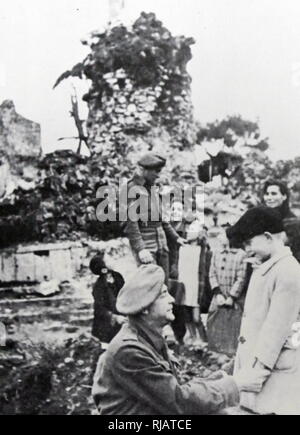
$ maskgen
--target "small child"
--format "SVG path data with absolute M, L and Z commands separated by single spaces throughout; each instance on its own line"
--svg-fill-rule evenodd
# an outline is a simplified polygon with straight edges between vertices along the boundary
M 238 344 L 238 339 L 242 315 L 242 310 L 241 303 L 243 291 L 245 287 L 247 272 L 246 254 L 243 250 L 233 246 L 233 241 L 229 242 L 225 231 L 219 235 L 221 249 L 213 253 L 210 270 L 209 278 L 213 296 L 208 315 L 207 331 L 209 347 L 214 350 L 231 356 L 235 354 Z
M 104 261 L 103 254 L 98 254 L 90 261 L 90 271 L 99 277 L 93 287 L 94 309 L 94 317 L 92 331 L 92 335 L 97 338 L 102 342 L 109 343 L 119 331 L 125 321 L 125 317 L 119 314 L 116 308 L 116 300 L 119 293 L 124 284 L 124 280 L 121 274 L 107 267 Z
M 204 229 L 202 216 L 194 210 L 192 212 L 185 215 L 185 235 L 187 242 L 185 246 L 180 248 L 179 255 L 178 269 L 179 271 L 179 281 L 183 283 L 185 287 L 185 296 L 183 301 L 185 316 L 185 322 L 189 335 L 189 340 L 190 344 L 200 349 L 207 347 L 206 338 L 206 334 L 204 326 L 202 322 L 199 303 L 199 272 L 201 268 L 201 259 L 206 248 L 202 248 L 201 243 L 205 233 Z
M 214 252 L 212 258 L 209 277 L 211 288 L 214 294 L 209 311 L 212 312 L 218 308 L 223 306 L 232 307 L 239 298 L 243 290 L 246 276 L 247 265 L 245 261 L 248 255 L 241 249 L 234 247 L 232 243 L 230 243 L 225 231 L 218 236 L 221 247 L 218 251 Z

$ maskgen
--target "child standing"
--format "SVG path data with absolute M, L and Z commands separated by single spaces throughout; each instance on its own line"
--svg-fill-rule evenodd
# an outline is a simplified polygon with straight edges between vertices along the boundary
M 185 290 L 185 297 L 183 303 L 184 307 L 186 327 L 189 333 L 190 343 L 194 346 L 201 349 L 207 346 L 206 341 L 206 334 L 204 326 L 202 322 L 199 303 L 199 272 L 201 269 L 201 264 L 203 261 L 201 263 L 201 252 L 204 253 L 206 248 L 201 247 L 205 231 L 204 230 L 202 217 L 194 210 L 190 213 L 185 215 L 185 236 L 188 243 L 183 247 L 180 248 L 178 269 L 179 273 L 178 280 L 184 284 Z
M 262 263 L 254 271 L 251 278 L 246 298 L 238 350 L 235 365 L 235 373 L 251 377 L 263 381 L 261 391 L 254 393 L 249 389 L 245 389 L 241 396 L 241 405 L 255 413 L 266 414 L 294 414 L 299 415 L 300 409 L 300 342 L 299 338 L 300 314 L 300 266 L 289 248 L 285 246 L 286 235 L 284 231 L 284 224 L 280 215 L 273 209 L 265 207 L 257 207 L 248 211 L 230 230 L 230 235 L 236 237 L 245 243 L 247 251 L 258 259 Z
M 93 287 L 94 309 L 94 317 L 92 331 L 92 335 L 97 338 L 102 342 L 109 343 L 119 331 L 122 325 L 125 321 L 125 317 L 119 314 L 116 308 L 116 300 L 119 293 L 124 284 L 124 280 L 121 274 L 106 267 L 103 254 L 98 254 L 90 261 L 90 268 L 91 272 L 99 277 Z
M 209 277 L 211 287 L 213 294 L 213 298 L 209 310 L 207 331 L 208 329 L 209 347 L 217 351 L 231 355 L 235 353 L 238 343 L 238 338 L 242 314 L 242 310 L 239 304 L 244 288 L 247 273 L 246 254 L 243 250 L 233 246 L 232 242 L 230 243 L 225 231 L 219 235 L 220 249 L 214 252 L 212 258 Z

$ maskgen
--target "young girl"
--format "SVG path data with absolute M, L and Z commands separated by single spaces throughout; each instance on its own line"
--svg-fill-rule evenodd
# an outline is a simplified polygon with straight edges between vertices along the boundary
M 213 297 L 209 310 L 208 319 L 208 335 L 209 347 L 217 351 L 232 354 L 236 351 L 242 312 L 242 308 L 238 305 L 244 289 L 247 273 L 246 252 L 232 245 L 233 241 L 229 242 L 225 231 L 219 234 L 220 249 L 213 253 L 209 276 Z M 221 313 L 221 308 L 227 309 Z
M 188 330 L 190 343 L 195 346 L 202 348 L 206 346 L 205 340 L 206 336 L 204 327 L 201 318 L 199 302 L 199 271 L 201 267 L 204 252 L 202 243 L 205 231 L 204 230 L 203 222 L 200 216 L 195 210 L 185 215 L 185 236 L 188 242 L 188 244 L 180 248 L 179 255 L 179 263 L 178 267 L 179 273 L 178 280 L 184 284 L 185 288 L 185 298 L 183 303 L 185 307 L 185 318 L 186 326 Z
M 116 300 L 120 290 L 124 284 L 124 280 L 121 274 L 107 268 L 102 255 L 98 254 L 90 261 L 90 269 L 92 273 L 98 276 L 98 279 L 94 285 L 93 289 L 94 305 L 94 317 L 92 331 L 92 335 L 97 338 L 102 342 L 109 343 L 119 331 L 125 321 L 125 317 L 119 314 L 116 309 Z

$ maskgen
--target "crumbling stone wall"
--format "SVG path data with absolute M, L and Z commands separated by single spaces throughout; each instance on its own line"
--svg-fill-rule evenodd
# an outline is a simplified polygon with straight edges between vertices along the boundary
M 9 100 L 5 100 L 0 106 L 0 149 L 5 151 L 8 156 L 15 156 L 32 157 L 36 158 L 40 157 L 42 151 L 41 148 L 41 132 L 40 125 L 23 117 L 17 113 L 13 101 Z
M 171 174 L 180 158 L 179 154 L 184 150 L 191 150 L 196 142 L 196 130 L 191 99 L 191 79 L 187 71 L 187 65 L 192 56 L 191 49 L 194 39 L 181 36 L 174 37 L 152 13 L 142 13 L 131 27 L 120 24 L 109 28 L 103 33 L 92 33 L 90 41 L 83 42 L 90 47 L 90 53 L 84 61 L 62 75 L 56 84 L 70 76 L 74 76 L 91 80 L 90 90 L 83 98 L 88 103 L 89 113 L 86 126 L 89 147 L 93 158 L 101 164 L 103 182 L 114 182 L 120 177 L 126 176 L 128 169 L 134 166 L 140 154 L 148 150 L 153 150 L 168 157 L 168 168 Z M 181 166 L 181 170 L 192 168 L 188 160 L 186 169 Z
M 40 125 L 23 117 L 17 113 L 13 101 L 9 100 L 5 100 L 0 106 L 0 197 L 6 196 L 19 186 L 27 190 L 33 187 L 37 172 L 37 164 L 42 152 L 41 145 L 41 132 Z
M 0 249 L 16 243 L 40 241 L 48 243 L 57 240 L 77 240 L 81 237 L 88 235 L 105 240 L 120 236 L 123 230 L 117 222 L 101 223 L 96 220 L 95 209 L 97 205 L 96 190 L 101 185 L 118 183 L 119 178 L 130 177 L 140 154 L 148 150 L 153 150 L 168 157 L 168 182 L 184 170 L 193 168 L 193 160 L 191 151 L 196 142 L 196 131 L 191 100 L 191 79 L 187 71 L 187 65 L 192 56 L 191 51 L 192 39 L 182 36 L 174 37 L 153 14 L 142 14 L 132 26 L 117 25 L 109 28 L 104 33 L 94 33 L 89 41 L 90 53 L 86 59 L 60 77 L 56 83 L 72 75 L 90 80 L 91 86 L 84 98 L 88 105 L 89 114 L 85 124 L 91 158 L 87 158 L 69 151 L 58 151 L 41 158 L 39 125 L 26 120 L 16 113 L 14 105 L 11 101 L 5 101 L 0 107 L 0 151 L 2 155 L 2 169 L 6 183 L 1 186 L 0 199 Z

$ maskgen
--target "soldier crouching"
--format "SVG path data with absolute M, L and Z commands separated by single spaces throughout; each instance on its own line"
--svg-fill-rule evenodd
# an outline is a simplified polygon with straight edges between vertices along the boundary
M 217 380 L 205 380 L 197 378 L 185 385 L 180 385 L 178 379 L 175 365 L 162 334 L 163 327 L 174 319 L 172 308 L 173 300 L 164 284 L 165 276 L 163 270 L 158 265 L 141 265 L 132 280 L 125 284 L 118 296 L 117 303 L 117 310 L 128 317 L 128 323 L 124 324 L 121 330 L 109 345 L 107 351 L 100 357 L 94 379 L 93 396 L 98 409 L 101 415 L 190 415 L 216 413 L 224 408 L 237 405 L 239 401 L 239 391 L 245 387 L 254 391 L 262 386 L 253 383 L 251 379 L 240 379 L 227 376 Z

